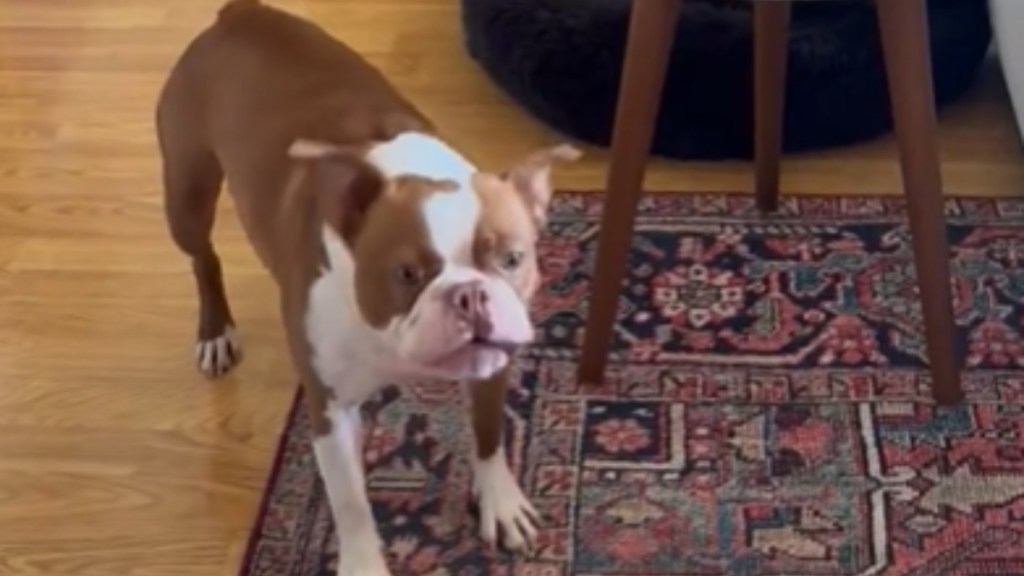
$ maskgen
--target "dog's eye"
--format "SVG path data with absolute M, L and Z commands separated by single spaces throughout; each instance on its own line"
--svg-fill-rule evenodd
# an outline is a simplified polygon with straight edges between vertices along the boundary
M 500 267 L 508 271 L 512 271 L 516 269 L 521 265 L 525 258 L 525 254 L 521 251 L 507 251 L 500 257 L 499 262 Z
M 419 284 L 422 276 L 420 271 L 417 267 L 409 265 L 401 265 L 395 269 L 395 276 L 398 283 L 404 286 L 415 286 Z

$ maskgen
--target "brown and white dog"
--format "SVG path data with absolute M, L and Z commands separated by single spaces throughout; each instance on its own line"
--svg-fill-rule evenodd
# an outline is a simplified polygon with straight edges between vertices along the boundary
M 442 140 L 429 121 L 361 57 L 310 22 L 250 0 L 227 3 L 215 22 L 192 41 L 173 69 L 159 98 L 157 121 L 169 228 L 176 245 L 191 258 L 199 296 L 198 367 L 208 376 L 220 376 L 240 360 L 240 349 L 211 235 L 220 187 L 225 179 L 249 241 L 279 287 L 281 313 L 293 362 L 304 386 L 314 430 L 314 448 L 340 538 L 339 576 L 389 574 L 364 486 L 360 405 L 384 386 L 426 379 L 442 379 L 465 383 L 476 450 L 471 460 L 484 540 L 518 550 L 530 546 L 536 534 L 536 514 L 508 467 L 501 440 L 504 402 L 511 355 L 534 338 L 527 305 L 539 283 L 535 247 L 551 195 L 549 176 L 553 160 L 574 159 L 580 154 L 567 144 L 539 151 L 497 173 L 480 170 Z

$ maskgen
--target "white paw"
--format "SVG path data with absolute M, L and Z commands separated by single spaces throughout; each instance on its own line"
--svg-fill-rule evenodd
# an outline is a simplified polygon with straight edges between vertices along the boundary
M 474 484 L 473 491 L 478 503 L 480 514 L 480 530 L 482 539 L 493 547 L 497 540 L 499 527 L 502 535 L 502 544 L 508 551 L 520 551 L 534 547 L 536 539 L 540 516 L 525 496 L 507 464 L 503 451 L 499 451 L 487 460 L 478 460 L 474 462 Z
M 241 345 L 233 327 L 228 325 L 222 335 L 213 339 L 199 341 L 196 345 L 195 353 L 197 366 L 202 373 L 208 377 L 217 377 L 225 374 L 241 360 Z
M 339 554 L 339 564 L 336 576 L 391 576 L 390 572 L 379 545 L 368 544 L 361 546 L 342 547 Z

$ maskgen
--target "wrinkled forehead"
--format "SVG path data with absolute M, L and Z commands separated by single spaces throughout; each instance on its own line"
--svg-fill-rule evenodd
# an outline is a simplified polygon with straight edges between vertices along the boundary
M 418 259 L 418 263 L 439 273 L 443 269 L 448 272 L 480 273 L 480 251 L 489 246 L 529 243 L 536 240 L 535 227 L 524 204 L 520 201 L 511 187 L 496 177 L 481 176 L 468 178 L 464 181 L 435 181 L 403 175 L 391 180 L 388 192 L 381 197 L 371 211 L 362 244 L 370 244 L 373 248 L 368 265 L 386 265 L 397 259 Z
M 458 267 L 471 267 L 474 240 L 478 230 L 483 206 L 478 196 L 468 182 L 457 182 L 454 190 L 449 190 L 421 196 L 418 203 L 418 209 L 424 231 L 424 236 L 429 248 L 433 251 L 448 265 Z

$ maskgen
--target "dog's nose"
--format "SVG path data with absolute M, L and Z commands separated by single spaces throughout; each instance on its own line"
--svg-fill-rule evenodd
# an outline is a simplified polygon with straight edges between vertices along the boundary
M 475 338 L 488 338 L 494 329 L 490 318 L 489 303 L 489 297 L 481 282 L 477 281 L 470 281 L 454 285 L 449 292 L 449 303 L 458 318 L 470 326 Z

